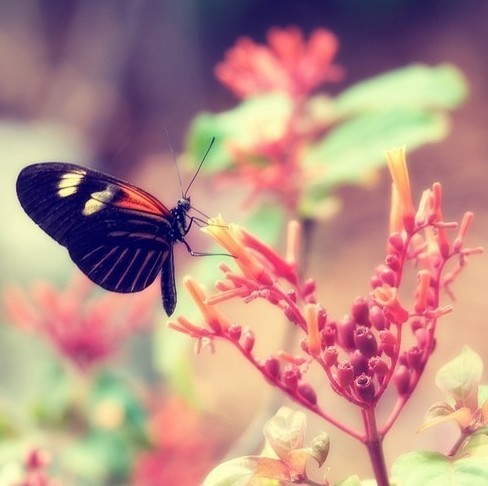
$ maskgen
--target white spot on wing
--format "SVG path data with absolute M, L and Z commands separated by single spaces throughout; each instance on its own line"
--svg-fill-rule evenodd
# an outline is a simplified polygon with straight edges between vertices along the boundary
M 117 191 L 117 187 L 113 185 L 108 184 L 106 188 L 102 191 L 92 193 L 90 198 L 85 204 L 82 213 L 85 216 L 89 216 L 99 211 L 109 202 L 113 199 Z
M 81 170 L 77 171 L 68 172 L 62 175 L 58 183 L 58 188 L 57 195 L 63 198 L 67 197 L 76 193 L 80 184 L 85 176 L 86 172 Z

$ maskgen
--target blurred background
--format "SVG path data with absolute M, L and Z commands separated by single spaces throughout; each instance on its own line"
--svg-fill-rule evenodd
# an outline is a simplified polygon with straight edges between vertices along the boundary
M 451 134 L 443 142 L 424 147 L 409 156 L 412 188 L 416 197 L 436 180 L 444 185 L 445 220 L 459 220 L 466 209 L 476 213 L 469 239 L 469 246 L 487 245 L 488 75 L 487 32 L 488 4 L 484 0 L 420 0 L 304 0 L 292 2 L 253 0 L 0 0 L 0 282 L 4 288 L 43 279 L 63 287 L 75 270 L 65 250 L 44 235 L 23 213 L 15 196 L 15 180 L 21 168 L 33 162 L 58 160 L 92 166 L 141 186 L 170 206 L 180 195 L 171 149 L 178 155 L 184 150 L 186 133 L 195 115 L 203 110 L 216 112 L 231 108 L 237 101 L 214 78 L 214 67 L 239 37 L 245 35 L 263 43 L 269 27 L 297 25 L 306 33 L 317 27 L 327 27 L 339 37 L 340 45 L 337 61 L 345 70 L 344 80 L 327 88 L 331 95 L 363 79 L 412 63 L 452 63 L 464 73 L 470 87 L 467 102 L 453 114 Z M 319 227 L 312 246 L 310 270 L 318 279 L 319 296 L 331 315 L 342 316 L 355 296 L 366 293 L 372 269 L 382 260 L 389 204 L 389 176 L 383 169 L 372 187 L 342 187 L 339 192 L 343 206 L 338 216 Z M 429 430 L 419 436 L 413 433 L 428 405 L 442 397 L 434 384 L 434 372 L 467 343 L 486 360 L 488 356 L 488 342 L 485 338 L 488 272 L 486 256 L 475 257 L 455 285 L 455 310 L 441 321 L 437 349 L 417 393 L 386 441 L 387 460 L 391 462 L 397 455 L 415 448 L 445 448 L 455 429 Z M 222 454 L 240 436 L 268 395 L 268 388 L 251 368 L 246 369 L 237 354 L 222 343 L 214 355 L 207 353 L 194 357 L 188 345 L 188 361 L 200 405 L 213 417 L 215 427 L 222 435 Z M 25 343 L 11 326 L 0 326 L 0 400 L 25 402 L 34 391 L 45 352 L 34 342 Z M 224 213 L 226 220 L 240 221 L 245 192 L 218 185 L 203 176 L 192 186 L 192 203 L 208 214 Z M 331 477 L 337 480 L 351 472 L 351 457 L 355 457 L 353 471 L 366 478 L 371 473 L 363 448 L 328 425 L 311 417 L 310 431 L 326 429 L 331 433 Z M 156 379 L 151 338 L 141 338 L 124 350 L 125 365 L 137 367 L 149 382 Z M 193 265 L 183 248 L 176 251 L 177 282 Z M 165 327 L 166 315 L 156 306 L 154 328 Z M 202 237 L 195 233 L 190 239 L 193 248 L 205 245 Z M 330 407 L 342 408 L 344 403 L 331 396 Z M 181 165 L 184 181 L 192 175 Z M 243 319 L 252 319 L 251 310 L 244 311 Z

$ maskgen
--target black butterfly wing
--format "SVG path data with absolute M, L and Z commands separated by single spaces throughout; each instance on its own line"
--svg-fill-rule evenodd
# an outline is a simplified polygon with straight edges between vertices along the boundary
M 170 211 L 159 201 L 148 193 L 137 187 L 126 182 L 94 170 L 72 164 L 58 163 L 53 162 L 36 164 L 24 168 L 18 176 L 16 189 L 19 200 L 26 213 L 47 233 L 62 245 L 66 246 L 68 236 L 73 228 L 101 210 L 110 207 L 151 214 L 158 217 L 165 218 L 170 217 Z
M 169 316 L 174 309 L 176 302 L 172 248 L 174 243 L 171 230 L 171 212 L 154 197 L 133 185 L 99 172 L 70 164 L 54 163 L 43 163 L 27 167 L 20 174 L 17 181 L 17 193 L 22 206 L 27 213 L 41 228 L 62 245 L 67 247 L 72 259 L 89 278 L 107 290 L 126 293 L 139 291 L 151 284 L 162 269 L 164 273 L 162 277 L 163 305 Z
M 168 241 L 158 218 L 141 213 L 137 214 L 124 209 L 114 209 L 109 206 L 102 210 L 97 214 L 87 217 L 71 230 L 68 236 L 66 245 L 72 259 L 85 274 L 96 283 L 107 290 L 124 293 L 136 292 L 142 290 L 152 283 L 162 268 L 164 262 L 169 256 L 172 251 L 172 242 Z

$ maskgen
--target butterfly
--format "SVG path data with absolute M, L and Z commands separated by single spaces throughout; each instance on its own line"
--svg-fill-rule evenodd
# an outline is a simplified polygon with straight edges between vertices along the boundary
M 16 187 L 18 198 L 27 215 L 49 235 L 60 244 L 66 247 L 71 258 L 86 276 L 106 290 L 123 293 L 139 292 L 149 286 L 160 273 L 163 308 L 169 317 L 174 311 L 177 300 L 173 248 L 175 243 L 182 242 L 193 256 L 201 256 L 206 254 L 192 251 L 185 238 L 194 220 L 200 220 L 187 214 L 192 208 L 188 191 L 200 169 L 210 148 L 209 147 L 189 185 L 173 209 L 169 209 L 155 197 L 138 187 L 122 180 L 95 170 L 68 163 L 49 162 L 33 164 L 24 168 L 18 176 Z

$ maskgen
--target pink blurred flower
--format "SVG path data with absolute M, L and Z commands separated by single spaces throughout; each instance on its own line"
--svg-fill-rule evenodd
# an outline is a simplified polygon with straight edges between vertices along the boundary
M 61 356 L 70 362 L 81 371 L 85 371 L 106 360 L 116 352 L 123 340 L 133 333 L 143 329 L 149 324 L 157 297 L 156 292 L 148 291 L 132 296 L 103 292 L 98 293 L 98 288 L 85 277 L 80 274 L 62 291 L 45 282 L 34 284 L 30 292 L 25 291 L 18 287 L 12 286 L 5 289 L 3 293 L 3 306 L 7 321 L 18 328 L 41 336 L 49 341 Z
M 61 482 L 50 477 L 47 470 L 51 462 L 51 457 L 49 453 L 42 449 L 33 448 L 28 452 L 24 462 L 24 476 L 20 483 L 16 483 L 15 486 L 61 486 Z
M 332 33 L 324 29 L 317 29 L 313 31 L 308 40 L 304 39 L 303 33 L 295 26 L 285 29 L 273 28 L 269 30 L 267 37 L 268 45 L 261 45 L 246 37 L 240 38 L 234 47 L 227 51 L 225 60 L 216 66 L 216 76 L 224 85 L 238 96 L 243 98 L 272 91 L 284 91 L 293 96 L 300 96 L 305 95 L 326 81 L 337 81 L 341 76 L 342 71 L 332 61 L 338 49 L 338 40 Z
M 212 469 L 219 456 L 218 436 L 198 413 L 179 398 L 174 397 L 169 399 L 162 405 L 155 408 L 148 426 L 153 449 L 143 453 L 137 457 L 132 479 L 132 486 L 196 485 L 201 483 L 206 474 Z

